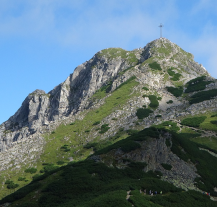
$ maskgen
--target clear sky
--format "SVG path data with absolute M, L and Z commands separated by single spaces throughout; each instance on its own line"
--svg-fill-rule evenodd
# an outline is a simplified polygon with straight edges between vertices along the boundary
M 111 47 L 120 47 L 127 50 L 132 50 L 136 48 L 143 47 L 149 42 L 160 37 L 159 23 L 164 23 L 163 36 L 177 44 L 185 50 L 194 54 L 196 61 L 204 65 L 207 70 L 213 77 L 217 78 L 217 0 L 108 0 L 0 0 L 0 124 L 5 121 L 18 110 L 27 95 L 37 89 L 41 89 L 48 92 L 67 78 L 71 72 L 72 73 L 76 66 L 90 59 L 94 54 L 100 50 Z

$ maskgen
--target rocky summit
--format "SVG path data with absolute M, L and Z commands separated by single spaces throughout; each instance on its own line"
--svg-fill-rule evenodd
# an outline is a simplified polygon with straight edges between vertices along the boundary
M 78 66 L 68 78 L 48 93 L 38 89 L 28 95 L 17 112 L 0 126 L 0 180 L 1 184 L 0 205 L 7 206 L 75 206 L 105 206 L 171 206 L 175 198 L 173 206 L 181 206 L 178 198 L 182 198 L 192 206 L 216 206 L 215 200 L 217 195 L 217 181 L 216 177 L 217 169 L 217 109 L 217 82 L 202 65 L 194 61 L 194 56 L 165 38 L 160 38 L 149 43 L 144 47 L 129 51 L 119 48 L 111 48 L 102 50 L 97 53 L 88 61 Z M 164 197 L 145 196 L 143 191 L 148 189 L 166 193 Z M 59 201 L 52 200 L 56 195 L 52 186 L 57 186 Z M 93 185 L 98 185 L 102 188 L 100 193 L 94 188 L 88 188 Z M 68 195 L 70 189 L 74 192 L 80 191 L 79 195 Z M 65 192 L 65 198 L 58 190 Z M 111 183 L 110 188 L 104 178 Z M 17 190 L 11 195 L 11 189 Z M 82 199 L 82 194 L 89 199 Z M 208 197 L 205 192 L 212 193 Z M 90 198 L 90 191 L 94 194 Z M 105 173 L 110 171 L 110 176 Z M 86 187 L 83 186 L 86 181 Z

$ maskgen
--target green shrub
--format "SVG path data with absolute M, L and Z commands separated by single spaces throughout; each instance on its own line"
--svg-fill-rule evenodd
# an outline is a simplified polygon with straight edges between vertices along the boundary
M 49 165 L 51 163 L 42 163 L 42 165 Z
M 174 76 L 176 74 L 173 70 L 172 68 L 168 69 L 167 71 L 170 76 Z
M 215 121 L 211 121 L 209 122 L 215 125 L 217 125 L 217 120 L 213 120 Z
M 6 184 L 8 189 L 14 189 L 18 187 L 19 187 L 19 185 L 14 183 L 14 182 L 10 180 L 6 180 L 5 184 Z
M 181 86 L 177 88 L 173 87 L 166 87 L 168 92 L 169 92 L 175 96 L 176 97 L 178 97 L 182 95 L 183 93 L 183 86 L 182 88 Z
M 56 131 L 52 131 L 51 134 L 54 134 L 55 132 Z
M 10 189 L 14 189 L 20 186 L 18 185 L 20 184 L 11 183 L 7 185 L 7 188 Z
M 170 79 L 173 81 L 179 81 L 181 76 L 181 74 L 177 73 L 173 76 L 174 77 Z
M 82 147 L 88 149 L 93 148 L 93 149 L 99 144 L 97 143 L 93 142 L 95 143 L 88 143 L 84 146 Z
M 93 123 L 93 125 L 97 125 L 100 124 L 100 121 L 97 121 Z
M 6 184 L 10 184 L 14 182 L 10 180 L 6 180 L 5 183 Z
M 169 139 L 166 139 L 165 143 L 167 147 L 171 147 L 171 144 Z
M 107 126 L 110 124 L 105 124 L 101 126 L 101 131 L 98 132 L 102 134 L 106 132 L 111 128 Z
M 157 97 L 154 95 L 150 95 L 148 96 L 151 102 L 149 105 L 151 108 L 156 109 L 159 105 L 159 103 Z
M 58 166 L 53 165 L 55 164 L 50 164 L 45 166 L 44 165 L 43 169 L 45 173 L 48 172 L 52 171 L 59 168 L 58 167 Z
M 74 125 L 75 123 L 76 122 L 72 122 L 71 124 L 70 122 L 70 125 Z
M 136 149 L 141 148 L 141 145 L 138 143 L 131 140 L 127 140 L 121 147 L 122 151 L 126 153 L 127 153 Z
M 19 176 L 18 181 L 23 181 L 27 178 L 23 177 L 20 177 Z
M 85 130 L 86 133 L 89 133 L 91 131 L 89 130 Z
M 130 162 L 128 165 L 128 167 L 133 168 L 135 170 L 142 170 L 148 165 L 144 162 Z
M 35 174 L 32 178 L 34 180 L 39 179 L 37 178 L 41 176 L 39 174 Z
M 25 173 L 29 173 L 33 174 L 37 172 L 37 169 L 33 167 L 27 169 L 26 168 Z
M 192 127 L 199 127 L 202 122 L 203 124 L 204 120 L 208 117 L 204 116 L 200 116 L 202 117 L 195 117 L 183 119 L 181 122 L 182 125 L 184 125 Z
M 174 102 L 171 100 L 167 101 L 169 102 L 165 102 L 168 104 L 172 104 Z
M 204 90 L 208 84 L 212 83 L 212 81 L 203 81 L 205 80 L 205 76 L 201 76 L 201 77 L 196 78 L 192 80 L 185 84 L 187 85 L 187 90 L 186 88 L 185 93 L 188 93 L 201 90 Z
M 138 119 L 142 119 L 147 117 L 151 114 L 149 113 L 153 113 L 153 111 L 149 109 L 139 108 L 138 110 L 137 108 L 136 117 L 137 115 Z
M 169 170 L 173 169 L 172 168 L 172 166 L 168 164 L 164 163 L 161 163 L 161 165 L 164 169 Z
M 149 67 L 155 70 L 162 70 L 161 66 L 159 66 L 161 65 L 156 62 L 152 62 L 154 63 L 149 63 Z
M 158 97 L 157 100 L 162 100 L 162 97 Z
M 128 135 L 134 135 L 138 133 L 140 131 L 136 130 L 130 129 L 128 130 L 127 131 Z
M 119 119 L 115 118 L 112 118 L 112 120 L 116 120 L 115 121 Z
M 159 114 L 160 115 L 156 115 L 155 118 L 159 118 L 163 116 Z
M 57 165 L 63 165 L 65 162 L 61 160 L 59 161 L 57 161 Z
M 183 160 L 187 162 L 190 160 L 194 164 L 197 169 L 197 173 L 202 177 L 199 178 L 203 185 L 201 185 L 198 181 L 197 185 L 198 184 L 201 190 L 209 192 L 214 195 L 217 193 L 213 191 L 214 186 L 217 186 L 217 176 L 216 178 L 217 170 L 217 165 L 216 158 L 207 152 L 199 149 L 200 148 L 210 149 L 205 146 L 200 144 L 198 144 L 190 140 L 192 138 L 200 136 L 197 134 L 181 133 L 179 134 L 173 133 L 172 140 L 172 145 L 171 149 L 173 153 L 180 157 Z
M 191 96 L 189 103 L 191 104 L 198 103 L 203 101 L 212 99 L 213 97 L 217 96 L 217 89 L 213 89 L 211 90 L 199 92 Z
M 172 76 L 171 80 L 174 81 L 179 81 L 179 80 L 181 76 L 181 74 L 177 73 L 176 74 L 173 70 L 173 68 L 169 68 L 171 69 L 167 69 L 169 70 L 167 71 L 170 76 Z
M 141 88 L 147 91 L 150 90 L 146 87 Z
M 217 114 L 213 114 L 215 115 L 211 115 L 211 117 L 217 117 Z
M 64 145 L 59 149 L 67 149 L 68 147 L 68 145 Z

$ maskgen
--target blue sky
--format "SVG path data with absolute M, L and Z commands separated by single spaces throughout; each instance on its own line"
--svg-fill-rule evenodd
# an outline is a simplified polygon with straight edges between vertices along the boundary
M 51 90 L 57 85 L 65 80 L 70 73 L 72 73 L 75 67 L 89 59 L 99 50 L 111 47 L 120 47 L 127 50 L 143 47 L 149 42 L 155 39 L 159 38 L 159 24 L 164 23 L 163 36 L 177 44 L 185 50 L 194 54 L 196 61 L 204 65 L 207 70 L 213 77 L 217 78 L 217 4 L 217 0 L 169 0 L 165 1 L 161 0 L 111 0 L 107 1 L 99 0 L 7 0 L 1 0 L 0 4 L 0 118 L 0 123 L 5 121 L 18 110 L 26 96 L 36 89 L 41 89 L 48 93 Z

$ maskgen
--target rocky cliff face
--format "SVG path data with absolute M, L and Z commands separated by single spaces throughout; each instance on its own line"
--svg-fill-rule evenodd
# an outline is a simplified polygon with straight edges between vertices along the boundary
M 194 179 L 200 176 L 196 172 L 196 168 L 193 163 L 188 162 L 188 163 L 182 160 L 176 155 L 171 151 L 172 142 L 171 139 L 171 135 L 168 133 L 163 133 L 159 139 L 150 138 L 146 141 L 142 141 L 136 142 L 140 144 L 141 148 L 128 152 L 127 153 L 121 150 L 121 148 L 115 149 L 106 154 L 91 157 L 91 159 L 102 162 L 109 166 L 121 168 L 126 168 L 130 162 L 147 163 L 147 166 L 143 169 L 145 172 L 152 171 L 159 171 L 163 174 L 162 179 L 172 183 L 176 186 L 186 190 L 189 189 L 195 189 L 194 183 Z M 166 164 L 172 167 L 170 170 L 166 170 L 161 164 Z M 165 145 L 167 140 L 170 144 L 170 146 Z
M 44 128 L 49 129 L 50 123 L 58 125 L 62 120 L 66 120 L 71 117 L 97 104 L 91 98 L 101 87 L 110 85 L 106 89 L 108 93 L 113 91 L 122 83 L 129 79 L 130 77 L 135 76 L 135 80 L 142 85 L 148 85 L 152 91 L 156 91 L 163 96 L 163 101 L 159 108 L 167 113 L 167 108 L 172 106 L 165 106 L 168 92 L 164 91 L 166 86 L 173 86 L 174 82 L 162 71 L 157 73 L 150 69 L 149 63 L 156 62 L 160 65 L 162 69 L 174 67 L 174 71 L 181 74 L 180 82 L 184 83 L 191 79 L 205 74 L 208 78 L 212 79 L 204 67 L 193 61 L 193 55 L 184 51 L 179 47 L 165 38 L 160 38 L 148 44 L 143 48 L 128 51 L 118 48 L 112 48 L 103 50 L 94 55 L 92 59 L 78 66 L 74 71 L 64 82 L 57 86 L 47 94 L 41 90 L 36 90 L 27 96 L 19 110 L 16 113 L 0 126 L 0 152 L 2 152 L 14 147 L 19 141 L 29 139 L 34 139 L 44 132 Z M 135 116 L 136 107 L 141 107 L 142 102 L 138 102 L 133 106 L 130 102 L 131 111 L 126 117 L 132 116 L 132 112 Z M 175 107 L 183 103 L 183 101 L 173 98 Z M 147 125 L 152 124 L 147 120 Z M 0 153 L 0 158 L 4 155 Z M 145 102 L 149 102 L 148 98 Z M 126 124 L 130 125 L 127 121 Z

